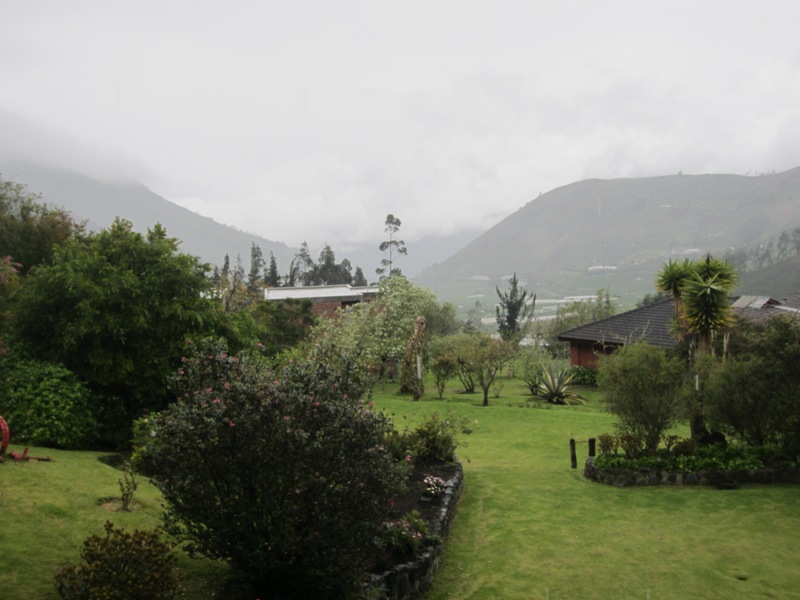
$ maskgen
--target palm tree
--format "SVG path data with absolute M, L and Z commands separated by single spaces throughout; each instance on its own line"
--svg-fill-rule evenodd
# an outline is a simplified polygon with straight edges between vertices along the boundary
M 681 308 L 681 292 L 683 287 L 691 276 L 693 271 L 693 263 L 688 258 L 681 260 L 670 260 L 662 267 L 661 271 L 657 274 L 655 283 L 657 291 L 667 292 L 671 293 L 673 297 L 676 317 L 680 322 Z
M 698 363 L 698 355 L 713 356 L 716 336 L 718 332 L 724 332 L 730 328 L 734 320 L 733 311 L 728 297 L 738 280 L 735 270 L 727 263 L 714 258 L 709 253 L 704 260 L 692 263 L 692 274 L 680 288 L 682 302 L 680 322 L 686 333 L 695 337 L 692 342 L 698 389 L 702 362 Z M 692 409 L 690 424 L 692 438 L 700 440 L 708 435 L 701 404 Z
M 685 284 L 683 290 L 683 318 L 687 332 L 697 336 L 697 351 L 703 353 L 714 355 L 714 342 L 717 332 L 726 330 L 733 324 L 734 318 L 729 299 L 729 293 L 735 283 L 735 278 L 729 278 L 725 273 L 717 272 L 705 278 L 700 272 L 696 272 Z

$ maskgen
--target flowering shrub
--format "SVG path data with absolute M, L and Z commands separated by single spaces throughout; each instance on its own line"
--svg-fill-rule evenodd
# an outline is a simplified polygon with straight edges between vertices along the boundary
M 322 362 L 289 362 L 277 371 L 255 356 L 230 357 L 217 343 L 196 345 L 174 382 L 179 401 L 152 419 L 143 455 L 166 502 L 165 529 L 183 541 L 188 552 L 225 560 L 252 586 L 253 597 L 342 597 L 357 587 L 363 570 L 374 557 L 373 540 L 380 535 L 393 498 L 401 491 L 405 471 L 381 444 L 392 424 L 360 398 L 361 382 Z
M 446 490 L 446 482 L 439 477 L 430 475 L 425 477 L 423 481 L 425 485 L 426 494 L 435 498 L 437 498 L 444 494 Z
M 414 555 L 427 543 L 435 542 L 436 538 L 428 536 L 428 526 L 415 509 L 400 519 L 387 522 L 384 526 L 384 544 L 401 557 L 409 557 Z

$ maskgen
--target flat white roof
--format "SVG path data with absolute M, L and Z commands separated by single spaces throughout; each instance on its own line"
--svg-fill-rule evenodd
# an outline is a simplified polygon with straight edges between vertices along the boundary
M 325 286 L 278 287 L 269 288 L 265 289 L 265 300 L 272 300 L 299 299 L 351 298 L 355 300 L 360 299 L 366 294 L 373 294 L 377 293 L 379 288 L 375 286 L 353 287 L 349 285 L 327 285 Z

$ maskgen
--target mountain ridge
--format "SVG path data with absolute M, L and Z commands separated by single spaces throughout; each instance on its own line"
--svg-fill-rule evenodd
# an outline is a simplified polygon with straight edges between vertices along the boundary
M 758 243 L 800 222 L 800 167 L 782 173 L 754 176 L 715 174 L 693 175 L 666 175 L 642 178 L 588 179 L 561 186 L 530 201 L 446 260 L 423 271 L 416 281 L 433 289 L 443 298 L 466 306 L 471 298 L 488 297 L 494 305 L 494 287 L 502 284 L 504 278 L 516 272 L 529 291 L 540 295 L 590 294 L 607 287 L 627 305 L 652 290 L 655 273 L 666 258 L 701 255 L 706 252 L 719 253 L 731 248 Z

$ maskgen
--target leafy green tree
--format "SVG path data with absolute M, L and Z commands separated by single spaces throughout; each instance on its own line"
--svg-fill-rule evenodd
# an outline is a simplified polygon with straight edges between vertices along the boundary
M 426 315 L 436 303 L 436 296 L 432 291 L 414 284 L 401 276 L 381 280 L 376 298 L 372 302 L 361 303 L 340 312 L 335 319 L 322 319 L 314 328 L 309 343 L 339 348 L 341 352 L 355 362 L 354 368 L 375 372 L 384 375 L 386 364 L 396 364 L 402 357 L 409 339 L 412 335 L 417 317 Z
M 424 315 L 426 319 L 428 331 L 431 335 L 446 336 L 454 334 L 462 329 L 463 324 L 458 318 L 456 312 L 457 310 L 455 305 L 449 302 L 439 304 L 431 305 L 429 312 Z
M 259 246 L 253 242 L 251 245 L 250 268 L 247 279 L 246 290 L 252 296 L 256 296 L 260 294 L 262 290 L 262 285 L 263 277 L 262 272 L 266 264 L 261 250 Z
M 658 289 L 672 293 L 676 304 L 676 328 L 679 339 L 688 339 L 691 354 L 696 360 L 698 355 L 714 355 L 716 338 L 720 332 L 727 336 L 727 331 L 733 324 L 734 318 L 729 296 L 737 281 L 737 276 L 730 264 L 708 255 L 702 260 L 697 261 L 667 262 L 657 277 L 656 281 Z M 690 425 L 692 438 L 701 441 L 709 435 L 703 414 L 702 391 L 698 389 L 691 406 Z M 695 364 L 698 384 L 701 379 L 700 364 Z
M 15 264 L 10 256 L 0 257 L 0 358 L 5 352 L 4 335 L 10 321 L 9 308 L 9 299 L 18 280 L 17 264 Z
M 189 355 L 175 383 L 179 399 L 155 420 L 154 435 L 143 450 L 166 504 L 165 529 L 186 543 L 192 552 L 228 562 L 252 587 L 252 597 L 295 598 L 340 598 L 355 595 L 375 551 L 374 540 L 379 537 L 393 497 L 402 487 L 406 472 L 384 447 L 384 439 L 393 430 L 386 416 L 360 400 L 364 382 L 343 373 L 324 360 L 294 362 L 275 373 L 254 356 L 232 357 L 222 348 L 200 347 Z
M 388 214 L 386 218 L 384 231 L 388 234 L 389 239 L 382 242 L 378 248 L 387 255 L 381 261 L 381 266 L 376 271 L 380 278 L 393 276 L 402 274 L 400 269 L 394 267 L 395 255 L 407 255 L 407 249 L 403 240 L 394 239 L 399 230 L 402 222 L 392 214 Z
M 706 382 L 703 405 L 705 414 L 709 421 L 726 433 L 753 445 L 780 444 L 795 457 L 800 451 L 800 404 L 797 400 L 797 391 L 800 387 L 800 371 L 796 368 L 800 361 L 800 321 L 794 314 L 770 318 L 766 323 L 754 326 L 747 330 L 737 330 L 736 336 L 742 338 L 737 345 L 739 350 L 725 361 L 718 361 Z
M 66 212 L 42 204 L 38 195 L 28 192 L 24 185 L 0 179 L 0 257 L 11 256 L 21 275 L 25 274 L 36 265 L 49 263 L 53 257 L 54 247 L 75 236 L 82 235 L 84 230 L 83 225 L 75 222 Z
M 299 250 L 295 255 L 290 264 L 286 284 L 291 287 L 296 286 L 303 286 L 308 285 L 308 274 L 314 267 L 314 263 L 309 250 L 307 242 L 303 241 Z
M 365 276 L 361 267 L 357 266 L 353 276 L 353 280 L 352 285 L 358 287 L 363 287 L 368 285 L 368 282 Z
M 330 285 L 343 284 L 348 285 L 353 282 L 352 267 L 349 261 L 345 259 L 340 263 L 336 262 L 335 254 L 329 245 L 325 245 L 321 252 L 317 263 L 310 266 L 304 275 L 304 285 Z
M 655 451 L 664 432 L 676 423 L 681 414 L 682 404 L 680 389 L 683 384 L 685 369 L 680 359 L 668 356 L 666 352 L 645 342 L 625 345 L 611 355 L 600 357 L 598 365 L 598 385 L 605 393 L 604 400 L 606 407 L 617 419 L 617 426 L 621 432 L 633 434 L 643 440 L 648 451 Z
M 264 277 L 264 284 L 268 287 L 279 287 L 281 283 L 281 278 L 278 270 L 276 258 L 272 252 L 270 252 L 270 257 L 268 267 Z
M 187 336 L 213 329 L 218 323 L 218 311 L 209 295 L 208 267 L 194 257 L 177 253 L 177 240 L 168 237 L 163 227 L 157 225 L 145 235 L 133 231 L 130 222 L 117 219 L 110 228 L 81 240 L 73 239 L 56 248 L 52 264 L 36 266 L 21 282 L 13 307 L 15 341 L 20 351 L 47 361 L 63 364 L 85 382 L 100 401 L 98 418 L 106 440 L 129 440 L 128 429 L 133 419 L 145 411 L 162 409 L 170 399 L 166 386 L 167 379 L 179 364 L 181 349 Z
M 256 302 L 248 309 L 254 321 L 254 334 L 262 350 L 266 355 L 271 356 L 299 345 L 309 334 L 315 322 L 311 302 L 307 300 L 295 300 L 290 299 L 283 301 Z
M 530 307 L 526 302 L 528 292 L 524 288 L 520 288 L 518 279 L 515 272 L 509 282 L 509 288 L 508 292 L 502 292 L 496 287 L 499 302 L 496 308 L 496 319 L 499 333 L 503 340 L 508 341 L 519 339 L 523 333 L 525 326 L 529 324 L 535 307 L 536 296 L 534 294 Z
M 457 375 L 459 368 L 458 358 L 455 351 L 452 336 L 440 336 L 432 339 L 428 346 L 428 368 L 434 377 L 435 384 L 438 394 L 438 398 L 442 400 L 447 383 Z
M 489 406 L 489 392 L 499 372 L 513 357 L 515 353 L 515 345 L 500 339 L 492 338 L 489 334 L 482 332 L 464 334 L 457 347 L 458 359 L 473 376 L 475 381 L 483 392 L 483 406 Z
M 683 322 L 688 333 L 696 336 L 698 352 L 714 354 L 714 341 L 717 334 L 728 329 L 733 325 L 734 317 L 729 297 L 738 280 L 735 271 L 726 263 L 707 255 L 705 259 L 695 264 L 692 275 L 684 284 L 681 290 Z

